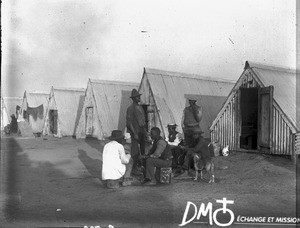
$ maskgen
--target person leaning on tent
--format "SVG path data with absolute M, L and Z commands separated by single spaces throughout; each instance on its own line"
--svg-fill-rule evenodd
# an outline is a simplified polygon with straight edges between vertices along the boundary
M 182 123 L 181 121 L 182 128 L 184 135 L 185 145 L 187 146 L 191 145 L 191 144 L 193 140 L 193 131 L 196 127 L 200 127 L 200 122 L 202 118 L 202 109 L 200 106 L 196 105 L 196 102 L 197 100 L 193 98 L 189 98 L 189 106 L 184 108 L 182 119 Z
M 151 130 L 150 135 L 153 142 L 152 146 L 150 150 L 147 155 L 143 155 L 139 156 L 143 159 L 146 159 L 146 177 L 143 183 L 145 185 L 156 185 L 155 173 L 155 168 L 171 167 L 172 165 L 172 154 L 171 149 L 167 142 L 160 136 L 161 130 L 157 127 L 153 127 Z
M 168 129 L 168 134 L 166 137 L 166 141 L 169 145 L 171 149 L 173 157 L 172 167 L 173 171 L 176 171 L 176 169 L 181 167 L 183 164 L 184 157 L 185 155 L 185 151 L 178 146 L 183 144 L 183 138 L 182 134 L 176 131 L 177 124 L 176 123 L 172 123 L 167 125 Z
M 131 155 L 133 159 L 133 163 L 132 174 L 142 174 L 138 169 L 139 158 L 140 154 L 143 155 L 145 154 L 146 129 L 146 120 L 143 108 L 139 105 L 140 99 L 141 94 L 135 89 L 133 89 L 130 97 L 133 101 L 133 103 L 127 108 L 126 117 L 126 123 L 127 129 L 131 136 Z
M 125 140 L 121 130 L 113 130 L 109 138 L 111 141 L 105 145 L 103 150 L 102 179 L 106 181 L 107 188 L 119 188 L 119 182 L 121 182 L 122 186 L 126 186 L 131 185 L 131 179 L 130 174 L 132 167 L 132 163 L 131 155 L 126 153 L 123 144 Z

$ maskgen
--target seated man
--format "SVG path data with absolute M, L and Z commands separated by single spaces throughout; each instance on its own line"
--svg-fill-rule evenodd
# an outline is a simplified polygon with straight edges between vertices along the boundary
M 185 153 L 185 151 L 178 146 L 183 144 L 183 138 L 182 134 L 176 131 L 177 124 L 173 123 L 174 124 L 168 124 L 168 131 L 169 133 L 167 137 L 166 138 L 167 143 L 169 144 L 172 152 L 173 158 L 172 167 L 174 171 L 178 168 L 182 168 L 181 167 L 183 164 Z
M 152 141 L 153 139 L 153 144 L 148 154 L 149 155 L 142 155 L 141 158 L 145 158 L 146 160 L 146 177 L 144 181 L 144 185 L 156 185 L 156 181 L 154 171 L 155 173 L 155 168 L 170 167 L 171 167 L 172 163 L 172 155 L 170 147 L 166 141 L 160 136 L 160 129 L 154 126 L 151 130 L 150 134 Z
M 124 137 L 121 130 L 114 130 L 109 138 L 111 141 L 104 146 L 103 153 L 102 180 L 106 180 L 107 186 L 109 188 L 119 188 L 119 182 L 122 182 L 122 186 L 126 186 L 131 185 L 130 179 L 130 175 L 133 163 L 129 152 L 125 154 L 125 150 L 122 144 L 125 142 Z
M 193 138 L 193 142 L 191 145 L 191 147 L 181 147 L 188 151 L 185 157 L 183 167 L 182 165 L 183 172 L 178 176 L 173 179 L 179 178 L 178 179 L 186 177 L 189 177 L 188 171 L 191 166 L 192 161 L 194 152 L 195 153 L 197 153 L 201 154 L 201 158 L 204 159 L 211 158 L 212 155 L 210 150 L 208 150 L 208 146 L 210 142 L 206 140 L 202 137 L 203 132 L 200 127 L 196 127 L 193 131 L 193 135 L 192 133 Z

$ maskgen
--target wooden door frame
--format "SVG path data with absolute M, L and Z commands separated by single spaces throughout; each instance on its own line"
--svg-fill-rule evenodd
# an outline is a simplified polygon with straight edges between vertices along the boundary
M 272 86 L 267 86 L 269 87 L 265 87 L 259 88 L 258 95 L 258 130 L 257 128 L 258 132 L 257 136 L 258 138 L 257 140 L 259 149 L 262 150 L 262 148 L 267 148 L 271 151 L 273 144 L 272 140 L 273 128 L 273 97 L 274 87 Z M 265 144 L 261 141 L 262 133 L 261 124 L 261 95 L 263 94 L 269 94 L 269 145 Z

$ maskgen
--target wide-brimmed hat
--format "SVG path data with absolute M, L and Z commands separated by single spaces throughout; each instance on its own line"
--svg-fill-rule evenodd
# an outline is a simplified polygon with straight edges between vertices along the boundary
M 186 96 L 187 100 L 192 101 L 196 101 L 200 98 L 199 97 L 198 95 L 193 95 L 191 94 Z
M 166 126 L 168 127 L 174 127 L 179 126 L 175 123 L 171 123 Z
M 142 95 L 135 89 L 133 89 L 131 93 L 130 99 L 131 98 L 137 97 Z
M 195 134 L 200 134 L 204 133 L 198 125 L 197 127 L 196 127 L 191 131 Z
M 125 139 L 124 138 L 124 136 L 121 130 L 113 130 L 110 137 L 107 137 L 111 140 Z

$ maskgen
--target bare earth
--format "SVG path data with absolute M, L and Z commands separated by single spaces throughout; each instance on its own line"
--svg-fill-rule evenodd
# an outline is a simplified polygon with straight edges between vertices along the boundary
M 215 175 L 218 182 L 214 184 L 208 184 L 203 181 L 183 180 L 174 180 L 172 184 L 148 187 L 142 186 L 133 186 L 111 190 L 104 188 L 101 179 L 101 154 L 104 142 L 91 139 L 83 140 L 76 140 L 72 138 L 46 138 L 27 139 L 10 137 L 1 139 L 1 199 L 0 227 L 70 227 L 97 226 L 106 227 L 110 224 L 116 227 L 179 227 L 188 201 L 193 202 L 199 208 L 201 203 L 213 203 L 213 211 L 222 207 L 216 200 L 226 198 L 235 202 L 227 207 L 235 213 L 235 222 L 230 226 L 239 227 L 258 227 L 258 225 L 238 224 L 237 216 L 278 217 L 296 217 L 296 182 L 295 167 L 290 160 L 284 157 L 246 153 L 231 152 L 230 157 L 218 157 L 214 159 L 216 168 Z M 199 220 L 194 220 L 183 227 L 218 227 L 207 225 L 208 217 L 203 217 Z M 229 221 L 229 215 L 220 213 L 217 220 L 224 223 Z M 189 218 L 193 215 L 193 210 L 190 210 Z

